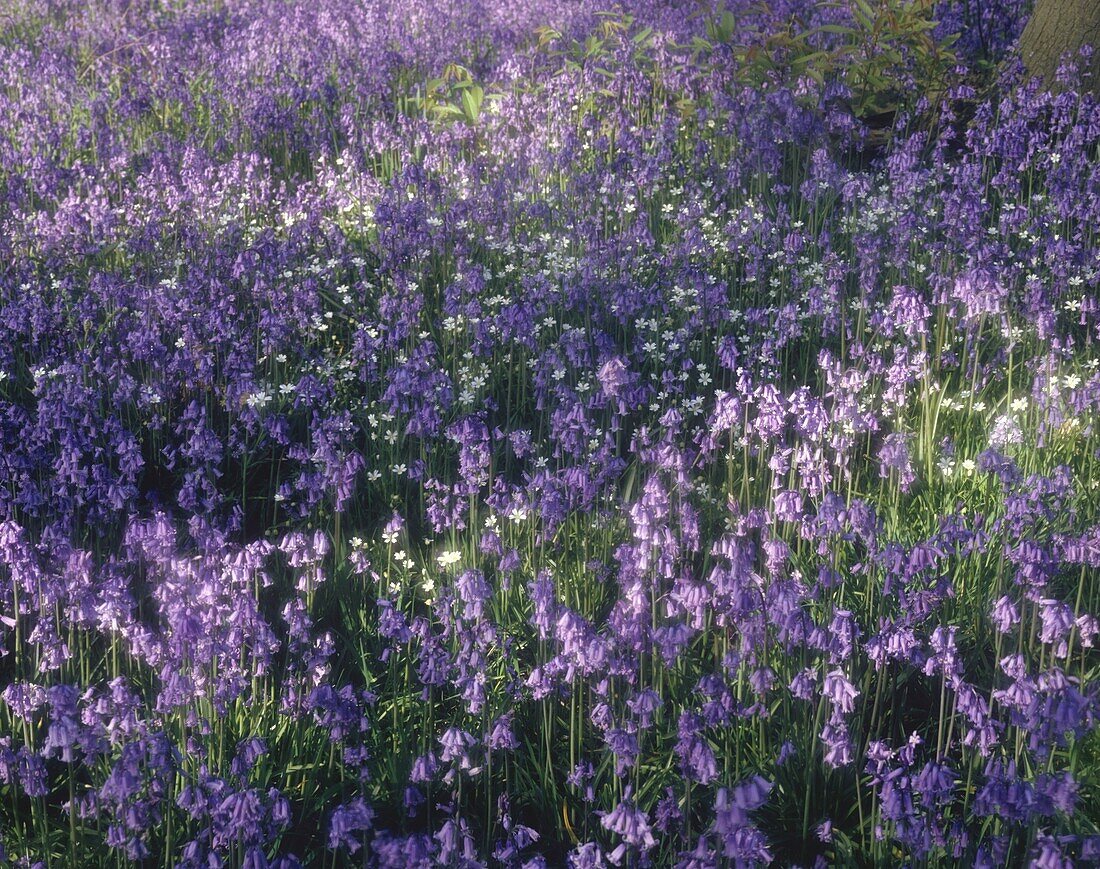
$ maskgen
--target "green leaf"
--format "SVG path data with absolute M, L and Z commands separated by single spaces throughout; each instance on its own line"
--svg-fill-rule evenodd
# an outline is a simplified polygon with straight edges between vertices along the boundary
M 709 53 L 713 50 L 714 46 L 705 39 L 699 36 L 695 36 L 692 41 L 692 46 L 695 51 L 699 53 Z
M 462 91 L 461 98 L 462 102 L 463 112 L 468 123 L 472 125 L 478 120 L 484 95 L 484 90 L 479 86 L 473 85 Z
M 823 24 L 806 31 L 805 36 L 809 36 L 818 33 L 830 33 L 850 36 L 856 33 L 856 30 L 850 26 L 838 24 Z

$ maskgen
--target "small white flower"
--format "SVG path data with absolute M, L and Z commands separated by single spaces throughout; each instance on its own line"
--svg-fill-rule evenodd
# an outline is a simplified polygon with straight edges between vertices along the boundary
M 436 559 L 441 568 L 445 569 L 459 562 L 461 558 L 461 554 L 458 551 L 448 550 L 440 554 Z

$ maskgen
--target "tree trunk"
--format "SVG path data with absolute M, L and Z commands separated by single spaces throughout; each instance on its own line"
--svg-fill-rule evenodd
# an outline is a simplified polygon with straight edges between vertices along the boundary
M 1033 12 L 1020 38 L 1020 46 L 1024 64 L 1031 74 L 1041 77 L 1048 86 L 1056 88 L 1056 72 L 1064 54 L 1070 51 L 1076 60 L 1076 53 L 1082 46 L 1089 45 L 1096 49 L 1089 64 L 1081 71 L 1086 75 L 1081 85 L 1083 89 L 1100 92 L 1100 0 L 1036 0 Z

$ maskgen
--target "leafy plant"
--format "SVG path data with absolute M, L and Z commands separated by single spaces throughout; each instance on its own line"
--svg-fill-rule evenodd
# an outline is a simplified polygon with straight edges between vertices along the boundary
M 765 10 L 762 6 L 752 7 L 744 16 L 750 23 L 746 27 L 736 14 L 722 6 L 705 16 L 705 37 L 697 36 L 692 44 L 697 54 L 709 54 L 721 46 L 731 53 L 738 65 L 737 77 L 759 85 L 782 83 L 792 85 L 803 75 L 821 84 L 835 80 L 849 88 L 852 111 L 860 118 L 887 112 L 904 102 L 907 95 L 925 95 L 942 90 L 958 60 L 950 49 L 956 37 L 933 38 L 935 0 L 854 0 L 850 3 L 824 3 L 818 8 L 835 11 L 835 21 L 813 24 L 794 16 L 782 27 L 753 25 Z
M 449 63 L 440 76 L 427 81 L 422 93 L 407 100 L 409 107 L 434 120 L 449 123 L 461 121 L 471 127 L 477 127 L 485 102 L 502 99 L 502 95 L 498 93 L 486 93 L 483 87 L 475 82 L 469 69 L 457 63 Z

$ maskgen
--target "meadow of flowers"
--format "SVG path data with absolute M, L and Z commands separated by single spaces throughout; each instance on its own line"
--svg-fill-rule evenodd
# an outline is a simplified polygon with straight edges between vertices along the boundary
M 0 862 L 23 867 L 369 867 L 1070 866 L 1100 863 L 1100 106 L 1068 63 L 1054 92 L 1024 76 L 1012 51 L 1027 5 L 1007 0 L 680 3 L 672 0 L 9 0 L 0 10 Z

